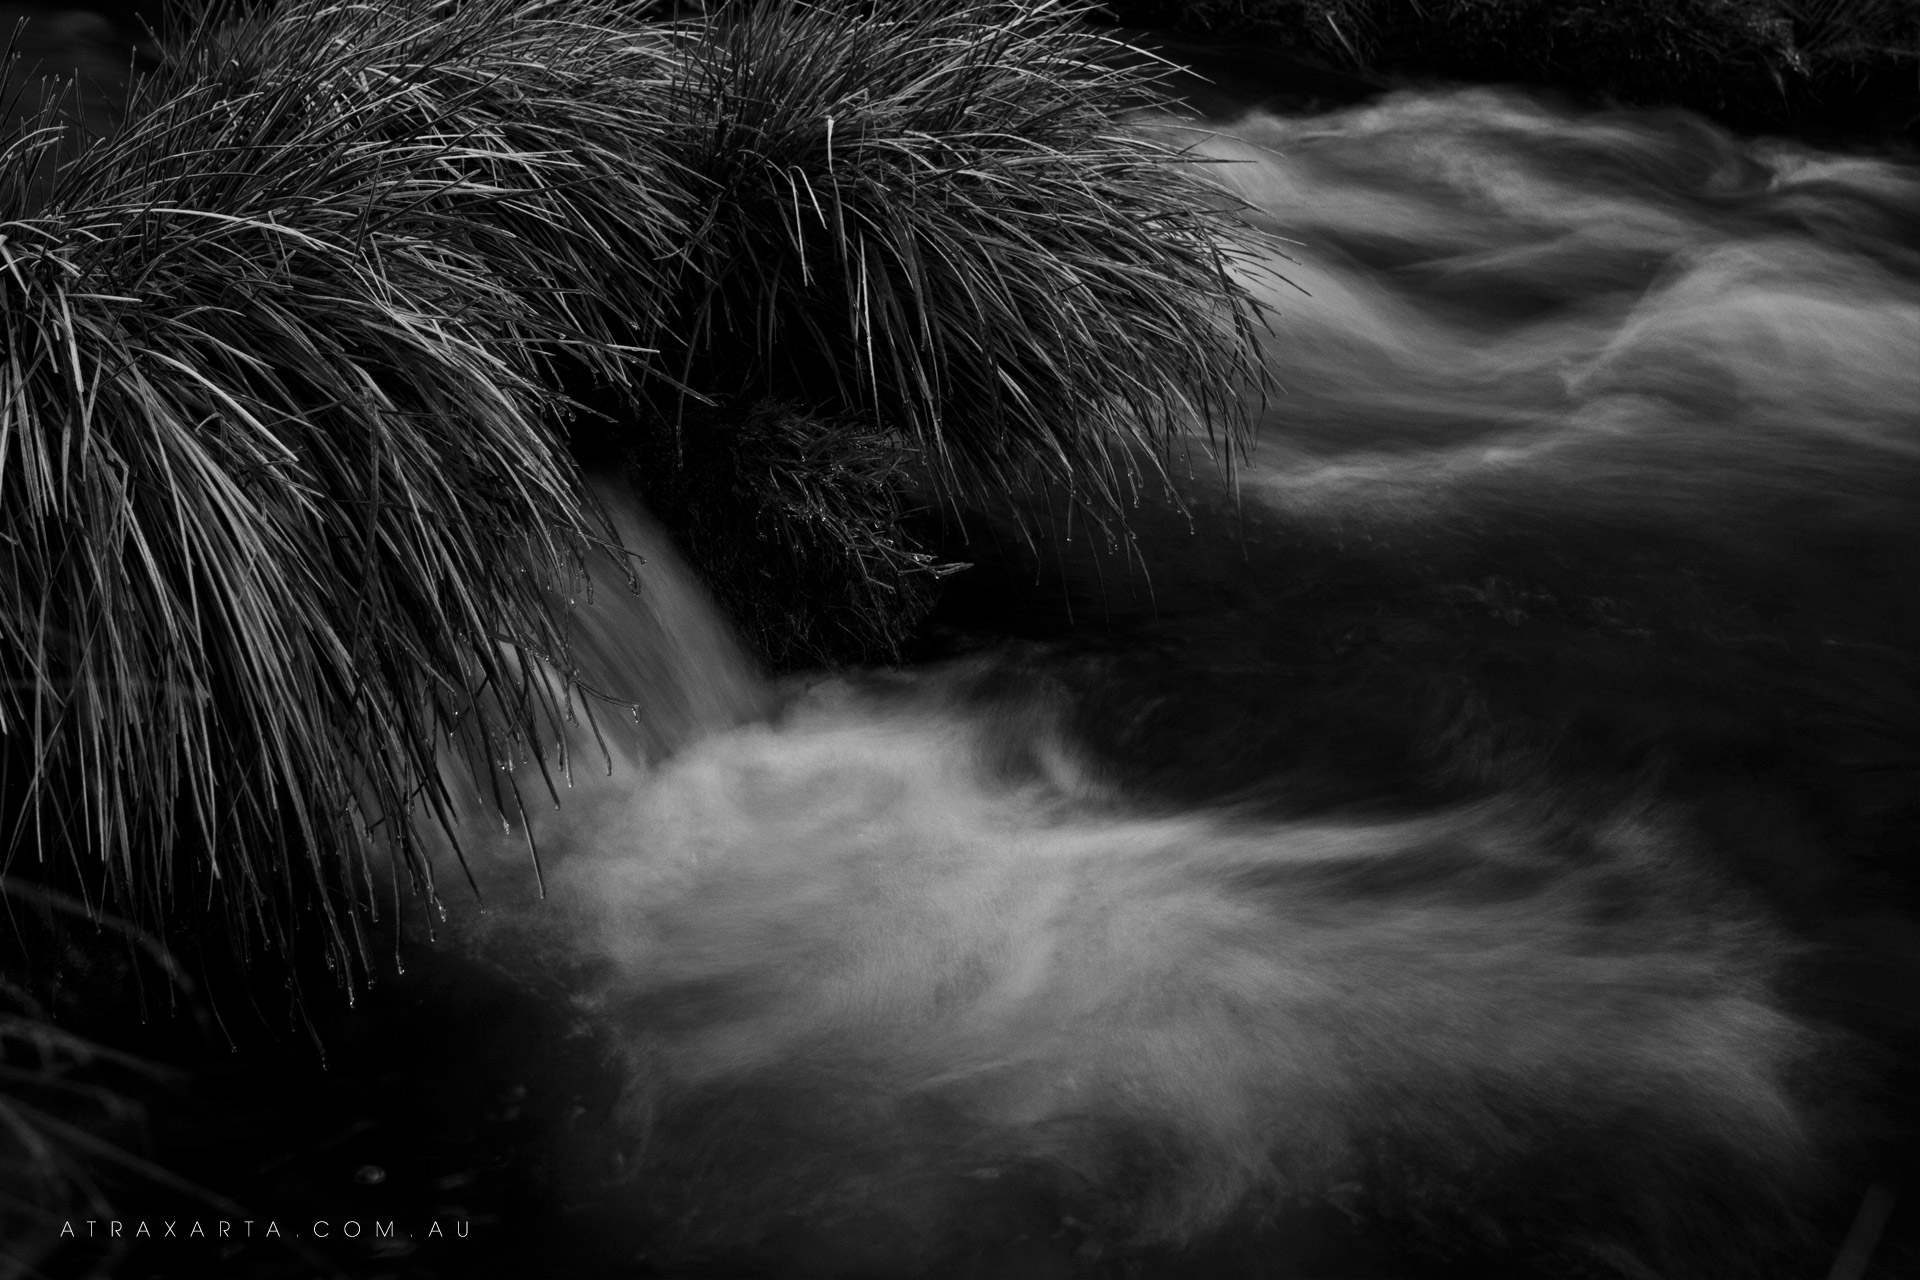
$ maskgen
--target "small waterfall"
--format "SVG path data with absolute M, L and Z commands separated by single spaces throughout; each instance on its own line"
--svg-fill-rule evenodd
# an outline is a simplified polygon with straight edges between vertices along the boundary
M 720 731 L 763 715 L 771 699 L 768 683 L 665 534 L 623 485 L 604 479 L 595 483 L 593 493 L 610 517 L 625 555 L 603 547 L 588 566 L 593 588 L 587 597 L 572 601 L 569 619 L 574 658 L 584 685 L 611 703 L 631 706 L 632 715 L 609 717 L 621 764 L 635 769 Z

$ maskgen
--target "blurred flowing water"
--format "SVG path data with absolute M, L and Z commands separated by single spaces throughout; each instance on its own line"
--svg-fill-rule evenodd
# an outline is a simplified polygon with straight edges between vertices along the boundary
M 1328 115 L 1247 117 L 1188 135 L 1287 252 L 1248 277 L 1276 308 L 1269 363 L 1281 386 L 1231 484 L 1196 450 L 1176 505 L 1142 502 L 1133 546 L 1066 537 L 1046 506 L 971 513 L 964 574 L 911 669 L 772 683 L 760 678 L 636 511 L 625 536 L 647 559 L 639 596 L 604 589 L 579 611 L 594 681 L 640 708 L 613 736 L 610 776 L 580 768 L 560 807 L 533 818 L 549 896 L 536 902 L 520 832 L 477 854 L 486 909 L 455 911 L 457 946 L 557 991 L 610 1057 L 613 1086 L 597 1122 L 562 1142 L 569 1191 L 610 1251 L 657 1274 L 1748 1276 L 1894 1273 L 1911 1240 L 1846 1230 L 1855 1205 L 1903 1185 L 1915 967 L 1913 838 L 1920 809 L 1914 646 L 1920 598 L 1920 172 L 1909 163 L 1740 140 L 1680 114 L 1575 115 L 1512 93 L 1410 92 Z
M 341 1124 L 295 1163 L 266 1165 L 246 1193 L 309 1213 L 414 1222 L 413 1237 L 330 1258 L 364 1275 L 1572 1277 L 1896 1276 L 1920 1261 L 1911 1204 L 1920 684 L 1920 169 L 1906 161 L 1739 140 L 1681 114 L 1578 114 L 1509 92 L 1426 90 L 1320 115 L 1149 126 L 1194 143 L 1283 243 L 1249 279 L 1276 307 L 1269 359 L 1280 388 L 1229 481 L 1199 443 L 1175 469 L 1179 504 L 1143 497 L 1130 546 L 1090 537 L 1046 500 L 968 512 L 945 550 L 970 560 L 904 670 L 767 679 L 631 499 L 604 488 L 638 568 L 608 562 L 575 617 L 589 683 L 635 709 L 577 733 L 561 801 L 505 834 L 477 802 L 463 835 L 479 895 L 446 885 L 452 918 L 403 949 L 411 973 L 385 994 L 384 1039 L 335 1028 L 334 1051 L 398 1104 L 328 1084 Z M 426 1216 L 474 1218 L 476 1239 L 421 1241 Z

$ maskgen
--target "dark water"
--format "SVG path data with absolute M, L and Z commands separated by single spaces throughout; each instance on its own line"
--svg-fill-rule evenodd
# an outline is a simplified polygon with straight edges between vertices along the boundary
M 622 518 L 650 559 L 640 599 L 602 590 L 580 624 L 605 681 L 649 710 L 640 727 L 613 734 L 611 777 L 582 770 L 559 811 L 535 816 L 548 897 L 539 899 L 520 834 L 474 835 L 483 906 L 459 895 L 435 942 L 407 941 L 408 975 L 327 1025 L 332 1071 L 244 1065 L 212 1089 L 214 1113 L 251 1116 L 252 1132 L 199 1137 L 208 1178 L 300 1244 L 137 1248 L 125 1274 L 872 1276 L 1897 1276 L 1915 1267 L 1911 1116 L 1920 703 L 1920 171 L 1907 163 L 1737 140 L 1683 115 L 1571 116 L 1510 94 L 1412 93 L 1328 115 L 1242 118 L 1197 141 L 1287 246 L 1256 283 L 1279 309 L 1269 351 L 1281 387 L 1231 485 L 1201 455 L 1176 470 L 1185 506 L 1143 501 L 1136 546 L 1113 550 L 1047 510 L 971 512 L 962 574 L 908 670 L 765 682 L 635 511 Z M 344 1221 L 397 1221 L 394 1240 L 343 1244 Z

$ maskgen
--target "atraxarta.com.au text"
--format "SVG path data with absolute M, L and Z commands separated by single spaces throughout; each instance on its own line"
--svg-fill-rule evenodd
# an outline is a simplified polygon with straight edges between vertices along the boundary
M 220 1240 L 305 1238 L 314 1239 L 422 1239 L 469 1238 L 472 1224 L 465 1218 L 431 1221 L 422 1228 L 400 1231 L 395 1221 L 320 1220 L 283 1226 L 274 1220 L 142 1220 L 93 1219 L 64 1221 L 58 1234 L 61 1239 L 197 1239 Z

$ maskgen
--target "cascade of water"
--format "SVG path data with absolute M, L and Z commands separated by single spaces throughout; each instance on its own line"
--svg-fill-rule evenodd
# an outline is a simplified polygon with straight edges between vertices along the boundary
M 583 665 L 642 717 L 614 749 L 615 772 L 538 818 L 551 896 L 507 902 L 471 943 L 512 966 L 570 975 L 572 997 L 618 1048 L 626 1085 L 602 1147 L 614 1216 L 661 1257 L 841 1274 L 989 1274 L 1019 1256 L 1040 1275 L 1202 1267 L 1196 1243 L 1232 1226 L 1254 1233 L 1259 1275 L 1357 1273 L 1315 1251 L 1325 1209 L 1363 1223 L 1362 1236 L 1478 1250 L 1556 1275 L 1778 1275 L 1829 1193 L 1857 1191 L 1864 1039 L 1911 1036 L 1905 1013 L 1849 1007 L 1817 975 L 1839 941 L 1914 937 L 1874 859 L 1912 836 L 1915 566 L 1920 534 L 1920 177 L 1909 165 L 1738 141 L 1678 116 L 1574 117 L 1510 95 L 1428 92 L 1314 119 L 1245 118 L 1207 142 L 1263 219 L 1298 243 L 1270 352 L 1282 384 L 1236 499 L 1215 479 L 1191 480 L 1184 516 L 1140 524 L 1155 597 L 1088 610 L 1099 552 L 1046 568 L 1108 631 L 1100 656 L 1053 648 L 770 696 L 670 554 L 617 494 L 623 539 L 646 556 L 638 595 L 602 586 L 578 614 Z

